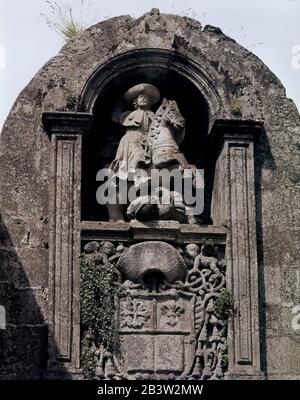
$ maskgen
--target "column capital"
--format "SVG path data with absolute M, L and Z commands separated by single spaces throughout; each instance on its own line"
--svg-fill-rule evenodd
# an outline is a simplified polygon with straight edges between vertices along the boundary
M 90 129 L 93 119 L 93 115 L 89 113 L 77 112 L 44 112 L 42 118 L 43 124 L 46 131 L 50 138 L 54 133 L 67 134 L 78 134 L 82 135 Z
M 208 135 L 209 146 L 213 151 L 217 151 L 222 144 L 226 141 L 237 142 L 243 141 L 244 142 L 252 142 L 256 140 L 264 129 L 264 125 L 261 121 L 251 120 L 224 119 L 217 119 L 214 123 Z

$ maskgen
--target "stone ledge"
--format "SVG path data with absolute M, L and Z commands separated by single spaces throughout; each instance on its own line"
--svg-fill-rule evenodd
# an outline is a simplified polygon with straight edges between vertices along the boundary
M 81 239 L 85 241 L 101 240 L 120 241 L 127 241 L 158 240 L 164 240 L 168 242 L 175 242 L 179 244 L 192 243 L 203 243 L 207 240 L 210 239 L 219 244 L 225 244 L 226 240 L 226 229 L 222 227 L 217 227 L 209 225 L 197 225 L 181 224 L 176 221 L 164 221 L 142 222 L 134 220 L 130 222 L 113 222 L 81 221 Z
M 53 133 L 58 133 L 71 134 L 75 132 L 78 133 L 83 133 L 89 129 L 92 123 L 93 115 L 89 113 L 77 112 L 44 112 L 42 118 L 43 124 L 46 131 L 50 137 Z

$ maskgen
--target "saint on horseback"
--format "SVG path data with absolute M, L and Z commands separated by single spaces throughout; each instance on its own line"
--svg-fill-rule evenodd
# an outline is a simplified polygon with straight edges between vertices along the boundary
M 123 98 L 126 103 L 133 104 L 135 111 L 120 112 L 117 108 L 113 111 L 112 119 L 124 127 L 126 131 L 120 142 L 114 159 L 110 166 L 117 180 L 128 180 L 129 174 L 135 171 L 143 171 L 142 175 L 136 172 L 132 183 L 138 193 L 139 189 L 151 184 L 151 173 L 155 170 L 181 171 L 186 170 L 194 171 L 195 167 L 190 165 L 179 148 L 184 139 L 185 133 L 185 120 L 182 116 L 177 105 L 176 101 L 163 99 L 162 103 L 155 114 L 151 111 L 151 107 L 158 103 L 161 95 L 155 86 L 148 84 L 140 84 L 131 88 L 125 93 Z M 184 202 L 181 194 L 164 186 L 159 186 L 149 195 L 139 195 L 125 206 L 121 204 L 107 205 L 110 221 L 123 221 L 125 212 L 129 219 L 151 220 L 162 219 L 174 219 L 183 222 L 196 223 L 195 218 L 188 215 L 188 207 Z

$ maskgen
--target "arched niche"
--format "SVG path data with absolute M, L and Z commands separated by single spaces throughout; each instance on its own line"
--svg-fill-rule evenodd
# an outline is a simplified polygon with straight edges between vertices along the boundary
M 240 311 L 232 320 L 228 337 L 229 370 L 228 376 L 234 379 L 241 376 L 261 379 L 258 307 L 256 227 L 254 156 L 254 142 L 263 129 L 261 123 L 253 120 L 224 119 L 225 100 L 217 94 L 220 89 L 200 65 L 172 51 L 142 48 L 113 57 L 102 64 L 87 81 L 81 94 L 80 107 L 76 112 L 43 113 L 44 125 L 51 138 L 53 168 L 52 213 L 50 277 L 65 282 L 57 291 L 55 279 L 50 282 L 51 314 L 54 342 L 57 348 L 50 355 L 49 364 L 54 371 L 58 361 L 78 370 L 80 366 L 80 271 L 79 256 L 84 242 L 92 240 L 111 240 L 115 242 L 159 240 L 176 243 L 202 243 L 208 239 L 214 240 L 221 246 L 226 245 L 226 285 L 240 306 Z M 152 83 L 158 87 L 163 97 L 176 100 L 187 124 L 185 141 L 181 148 L 188 160 L 199 168 L 205 168 L 206 208 L 207 226 L 179 224 L 175 221 L 158 221 L 164 224 L 142 224 L 132 220 L 129 224 L 105 222 L 105 208 L 100 209 L 95 199 L 97 186 L 96 174 L 99 169 L 113 161 L 115 150 L 105 156 L 108 143 L 118 144 L 122 134 L 112 123 L 110 117 L 113 106 L 128 88 L 141 82 Z
M 129 87 L 144 82 L 153 84 L 160 90 L 161 98 L 176 100 L 180 110 L 186 121 L 186 134 L 181 149 L 190 163 L 205 169 L 206 185 L 206 197 L 209 198 L 211 175 L 209 160 L 207 158 L 208 153 L 207 136 L 209 130 L 222 107 L 221 101 L 213 87 L 213 80 L 199 65 L 171 51 L 155 49 L 140 49 L 127 52 L 110 60 L 96 70 L 87 82 L 81 96 L 80 110 L 93 114 L 93 123 L 90 133 L 83 138 L 82 191 L 82 220 L 107 220 L 106 208 L 97 204 L 95 194 L 99 184 L 95 179 L 97 171 L 107 165 L 113 160 L 119 142 L 124 132 L 121 128 L 111 121 L 111 113 L 114 106 Z M 206 201 L 205 215 L 209 216 L 209 201 Z

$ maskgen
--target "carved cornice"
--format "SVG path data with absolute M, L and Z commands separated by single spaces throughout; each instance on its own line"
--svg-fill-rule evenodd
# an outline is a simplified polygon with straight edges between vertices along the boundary
M 256 140 L 264 130 L 264 126 L 261 121 L 251 120 L 224 119 L 223 119 L 217 119 L 214 123 L 209 133 L 208 138 L 209 147 L 212 153 L 217 152 L 226 139 L 226 141 L 242 141 L 247 142 Z
M 77 112 L 44 112 L 42 118 L 43 124 L 47 133 L 51 137 L 52 133 L 69 134 L 83 134 L 88 131 L 92 123 L 93 115 L 89 113 Z
M 223 227 L 190 225 L 188 224 L 180 224 L 179 222 L 173 221 L 139 222 L 134 220 L 129 223 L 125 222 L 108 222 L 86 221 L 81 221 L 81 236 L 82 240 L 90 241 L 100 239 L 114 241 L 127 241 L 132 242 L 144 240 L 164 240 L 168 242 L 180 244 L 191 243 L 191 242 L 203 244 L 206 240 L 211 239 L 216 243 L 221 244 L 225 244 L 226 240 L 226 229 Z

